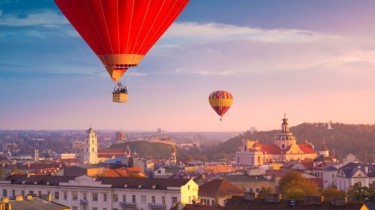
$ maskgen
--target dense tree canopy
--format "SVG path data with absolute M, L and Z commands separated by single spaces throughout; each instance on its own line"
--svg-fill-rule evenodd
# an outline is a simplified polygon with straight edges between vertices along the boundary
M 317 195 L 319 194 L 318 187 L 316 184 L 308 179 L 304 178 L 300 173 L 296 172 L 291 172 L 286 175 L 282 178 L 280 180 L 279 185 L 281 193 L 282 193 L 284 198 L 289 199 L 303 199 L 304 196 L 309 195 Z

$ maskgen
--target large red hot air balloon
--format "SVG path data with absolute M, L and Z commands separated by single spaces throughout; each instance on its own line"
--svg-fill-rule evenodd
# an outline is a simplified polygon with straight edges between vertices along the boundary
M 179 15 L 190 0 L 55 0 L 57 5 L 65 16 L 100 59 L 111 77 L 115 81 L 119 80 L 129 67 L 137 66 L 146 54 Z
M 214 110 L 220 117 L 220 121 L 221 121 L 224 114 L 228 111 L 231 106 L 233 102 L 233 98 L 232 94 L 227 91 L 221 90 L 220 90 L 212 92 L 209 96 L 209 102 L 211 106 Z

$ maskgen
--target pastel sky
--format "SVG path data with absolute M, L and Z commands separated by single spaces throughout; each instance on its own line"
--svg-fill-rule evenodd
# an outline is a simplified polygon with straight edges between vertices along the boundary
M 154 130 L 161 128 L 167 131 L 245 131 L 252 127 L 262 130 L 279 129 L 282 117 L 286 112 L 291 126 L 306 122 L 332 122 L 373 124 L 375 119 L 375 0 L 192 0 L 177 20 L 148 53 L 138 67 L 129 70 L 122 79 L 129 91 L 129 102 L 125 104 L 113 103 L 111 94 L 114 85 L 100 61 L 65 18 L 52 0 L 0 0 L 0 129 L 87 129 L 91 124 L 94 129 L 133 130 Z M 227 89 L 234 95 L 234 103 L 221 122 L 208 103 L 208 96 L 213 90 Z

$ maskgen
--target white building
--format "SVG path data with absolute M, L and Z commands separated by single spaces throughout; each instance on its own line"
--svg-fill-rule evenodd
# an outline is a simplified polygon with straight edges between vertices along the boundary
M 88 136 L 87 136 L 86 140 L 87 144 L 84 147 L 83 163 L 93 164 L 97 164 L 98 162 L 98 148 L 97 137 L 94 130 L 90 127 L 87 131 Z
M 342 167 L 338 170 L 337 177 L 337 188 L 338 190 L 342 190 L 346 192 L 348 192 L 349 188 L 354 185 L 358 183 L 361 187 L 365 187 L 375 186 L 375 165 L 370 164 L 366 163 L 354 163 L 352 162 Z
M 2 193 L 2 197 L 6 197 L 20 195 L 24 196 L 28 194 L 44 195 L 51 194 L 54 202 L 71 207 L 72 210 L 142 210 L 167 210 L 177 203 L 187 204 L 198 198 L 198 185 L 191 179 L 162 179 L 152 178 L 148 179 L 142 178 L 123 178 L 103 177 L 95 179 L 85 175 L 77 177 L 59 176 L 32 176 L 14 175 L 5 180 L 0 181 L 0 193 Z

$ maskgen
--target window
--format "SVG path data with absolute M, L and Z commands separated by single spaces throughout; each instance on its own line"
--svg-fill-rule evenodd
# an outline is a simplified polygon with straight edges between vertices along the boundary
M 256 188 L 256 192 L 259 193 L 260 191 L 260 189 L 258 188 Z
M 67 200 L 67 192 L 63 192 L 63 196 L 64 200 Z
M 334 178 L 334 174 L 332 174 L 332 178 Z
M 56 200 L 60 199 L 59 198 L 59 192 L 57 190 L 54 194 L 55 201 Z
M 141 203 L 146 203 L 146 197 L 147 196 L 143 195 L 141 197 Z
M 87 193 L 85 192 L 83 192 L 83 200 L 87 200 Z
M 155 203 L 155 196 L 152 196 L 152 200 L 151 198 L 152 201 L 150 202 Z
M 134 195 L 132 195 L 132 202 L 135 203 L 136 203 L 136 196 Z
M 29 195 L 33 195 L 34 193 L 34 191 L 30 190 L 29 193 Z
M 74 206 L 73 205 L 72 210 L 78 210 L 76 206 Z
M 107 194 L 105 194 L 107 193 L 103 194 L 103 201 L 105 201 L 106 203 L 107 199 Z
M 215 205 L 215 201 L 213 199 L 211 202 L 212 207 L 213 206 Z
M 162 203 L 165 204 L 166 203 L 165 198 L 165 196 L 162 196 Z
M 12 190 L 12 195 L 14 198 L 15 194 L 15 190 Z
M 190 190 L 190 185 L 188 185 L 188 190 Z
M 156 171 L 159 173 L 157 174 L 161 174 L 161 170 Z
M 25 191 L 23 189 L 21 192 L 22 196 L 25 196 Z
M 126 195 L 123 195 L 122 197 L 122 201 L 125 202 L 126 202 Z
M 94 201 L 98 201 L 98 194 L 96 193 L 92 193 L 92 200 Z
M 172 203 L 177 203 L 177 197 L 172 197 Z
M 78 193 L 75 191 L 73 191 L 72 194 L 72 200 L 75 200 L 73 201 L 78 200 Z
M 92 210 L 98 210 L 98 208 L 97 207 L 93 207 Z
M 8 192 L 7 194 L 7 189 L 3 189 L 3 197 L 7 197 L 8 195 L 7 196 Z
M 114 201 L 112 202 L 118 202 L 118 195 L 117 194 L 113 194 L 112 200 Z

